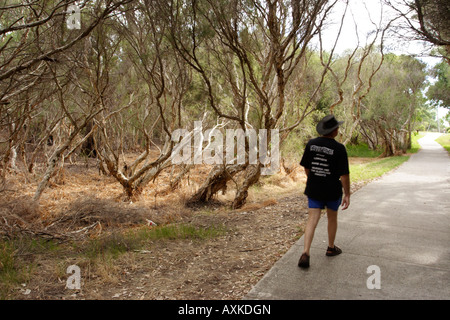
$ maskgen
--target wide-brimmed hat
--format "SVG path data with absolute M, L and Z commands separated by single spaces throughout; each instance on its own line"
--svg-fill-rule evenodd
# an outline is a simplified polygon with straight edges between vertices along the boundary
M 341 125 L 342 125 L 344 121 L 337 121 L 334 115 L 327 115 L 317 124 L 316 129 L 319 134 L 323 136 L 330 134 L 332 132 Z

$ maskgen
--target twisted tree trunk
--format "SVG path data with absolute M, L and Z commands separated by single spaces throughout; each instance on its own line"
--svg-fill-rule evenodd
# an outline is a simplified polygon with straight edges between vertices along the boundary
M 210 200 L 215 194 L 221 190 L 224 191 L 226 190 L 227 182 L 231 180 L 237 173 L 245 169 L 247 165 L 245 164 L 236 164 L 228 166 L 219 165 L 212 169 L 208 176 L 206 180 L 196 193 L 188 200 L 188 205 L 193 204 L 200 202 L 206 202 Z
M 242 207 L 245 203 L 248 196 L 248 189 L 254 184 L 258 182 L 261 175 L 261 169 L 260 165 L 250 165 L 246 170 L 246 174 L 245 179 L 243 183 L 238 189 L 234 200 L 232 206 L 233 209 L 237 209 Z

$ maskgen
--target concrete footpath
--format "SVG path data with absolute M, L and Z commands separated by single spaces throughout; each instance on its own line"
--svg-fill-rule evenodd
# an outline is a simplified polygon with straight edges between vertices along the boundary
M 252 289 L 245 298 L 257 300 L 348 299 L 380 299 L 384 300 L 397 299 L 401 300 L 418 299 L 450 299 L 450 158 L 446 151 L 434 140 L 440 135 L 431 133 L 419 141 L 423 149 L 394 171 L 360 189 L 352 195 L 349 209 L 339 212 L 339 222 L 336 243 L 343 251 L 341 255 L 334 257 L 325 257 L 327 245 L 327 218 L 323 216 L 317 227 L 311 250 L 311 265 L 309 269 L 301 269 L 296 265 L 303 249 L 303 237 L 292 247 Z

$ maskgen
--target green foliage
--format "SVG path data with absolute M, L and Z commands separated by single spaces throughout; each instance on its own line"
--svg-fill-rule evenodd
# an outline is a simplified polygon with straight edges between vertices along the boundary
M 386 54 L 384 62 L 376 76 L 373 80 L 373 84 L 371 89 L 364 101 L 364 108 L 362 111 L 362 118 L 366 126 L 366 131 L 373 132 L 372 136 L 377 136 L 378 143 L 382 145 L 384 149 L 384 154 L 388 156 L 392 155 L 399 150 L 405 152 L 409 146 L 409 132 L 413 130 L 418 114 L 424 115 L 423 109 L 424 103 L 422 92 L 426 83 L 426 65 L 422 62 L 410 56 L 402 55 Z
M 369 108 L 365 114 L 368 117 L 383 117 L 386 122 L 389 117 L 390 125 L 400 126 L 402 122 L 409 114 L 410 108 L 416 108 L 416 101 L 421 95 L 421 89 L 423 89 L 425 84 L 425 64 L 414 58 L 403 55 L 397 56 L 393 54 L 388 54 L 380 71 L 374 81 L 374 84 L 368 96 L 368 101 Z
M 434 77 L 435 75 L 436 81 L 429 88 L 427 92 L 427 97 L 435 103 L 433 104 L 441 104 L 442 107 L 450 108 L 450 68 L 448 62 L 443 61 L 434 66 L 432 73 Z
M 431 108 L 427 105 L 424 103 L 420 105 L 419 105 L 416 111 L 416 121 L 415 130 L 424 131 L 432 131 L 437 129 L 436 114 L 435 108 Z
M 292 131 L 289 134 L 285 140 L 281 145 L 281 154 L 283 158 L 287 158 L 296 161 L 294 162 L 299 162 L 303 153 L 303 150 L 307 142 L 312 138 L 316 137 L 317 133 L 315 127 L 315 121 L 314 117 L 310 117 L 305 119 L 301 126 L 296 128 Z

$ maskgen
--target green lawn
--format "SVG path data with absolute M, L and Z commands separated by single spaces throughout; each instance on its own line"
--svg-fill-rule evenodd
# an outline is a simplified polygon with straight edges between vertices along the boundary
M 436 139 L 436 143 L 437 142 L 443 146 L 447 151 L 450 155 L 450 134 L 445 134 Z

